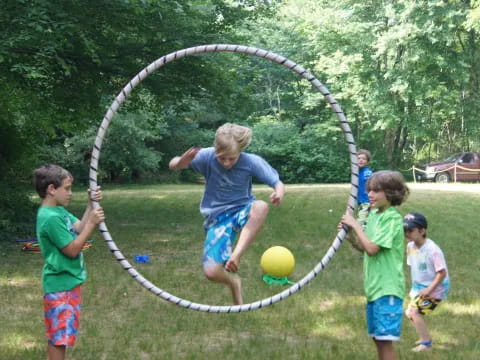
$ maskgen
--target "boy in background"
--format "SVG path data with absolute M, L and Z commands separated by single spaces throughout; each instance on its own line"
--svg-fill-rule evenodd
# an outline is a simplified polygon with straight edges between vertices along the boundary
M 357 220 L 363 227 L 365 229 L 370 209 L 370 202 L 368 197 L 367 188 L 367 183 L 373 172 L 368 166 L 370 162 L 371 156 L 370 152 L 364 149 L 360 149 L 357 153 L 359 172 L 358 194 L 357 198 L 358 206 Z
M 370 203 L 366 187 L 368 180 L 371 176 L 373 172 L 368 166 L 370 162 L 371 156 L 370 151 L 363 149 L 357 150 L 357 155 L 359 170 L 359 177 L 357 199 L 357 214 L 356 216 L 357 220 L 363 228 L 365 230 L 370 209 Z M 349 233 L 347 239 L 351 244 L 353 248 L 357 250 L 362 251 L 361 246 L 358 245 L 354 236 Z
M 417 352 L 427 351 L 431 349 L 432 345 L 432 338 L 427 328 L 424 318 L 425 315 L 433 311 L 440 302 L 446 298 L 450 285 L 447 266 L 443 252 L 437 244 L 427 237 L 427 220 L 422 214 L 413 212 L 404 216 L 404 225 L 405 237 L 408 242 L 407 247 L 407 264 L 410 265 L 412 286 L 409 294 L 412 300 L 405 312 L 406 316 L 410 319 L 420 338 L 416 343 L 412 351 Z
M 45 262 L 42 271 L 42 284 L 44 292 L 44 309 L 47 344 L 47 356 L 49 360 L 65 360 L 66 346 L 74 346 L 77 336 L 80 318 L 81 296 L 81 285 L 86 281 L 86 273 L 82 249 L 97 225 L 105 219 L 102 208 L 93 209 L 92 201 L 100 201 L 102 197 L 99 188 L 91 194 L 91 198 L 81 221 L 64 208 L 71 201 L 73 177 L 68 171 L 56 165 L 45 165 L 35 170 L 34 175 L 35 187 L 42 201 L 37 214 L 36 232 L 43 258 Z

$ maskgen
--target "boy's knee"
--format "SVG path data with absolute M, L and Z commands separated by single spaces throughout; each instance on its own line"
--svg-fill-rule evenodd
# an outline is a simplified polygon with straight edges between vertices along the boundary
M 251 211 L 250 216 L 257 217 L 264 217 L 268 214 L 269 210 L 269 206 L 268 205 L 265 201 L 261 200 L 257 200 L 253 203 Z
M 408 306 L 405 311 L 405 315 L 412 321 L 415 316 L 419 315 L 418 310 L 415 308 L 411 306 Z
M 203 267 L 204 274 L 207 279 L 212 281 L 216 279 L 217 278 L 218 268 L 214 266 L 206 266 L 208 267 Z

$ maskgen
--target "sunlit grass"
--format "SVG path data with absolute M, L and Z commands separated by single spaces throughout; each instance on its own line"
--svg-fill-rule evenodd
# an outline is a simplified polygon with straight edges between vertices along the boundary
M 464 304 L 457 302 L 453 302 L 449 301 L 442 304 L 442 308 L 446 309 L 448 312 L 454 315 L 471 315 L 478 316 L 480 319 L 480 302 L 478 301 L 473 302 L 475 303 L 469 304 Z
M 69 359 L 338 359 L 376 359 L 374 346 L 366 335 L 362 281 L 362 261 L 357 253 L 344 244 L 324 270 L 310 283 L 298 293 L 265 309 L 239 314 L 207 314 L 182 309 L 156 297 L 138 284 L 117 263 L 100 236 L 96 233 L 93 247 L 85 252 L 88 274 L 88 279 L 84 287 L 84 300 L 78 345 L 68 351 Z M 205 304 L 226 305 L 231 303 L 229 292 L 221 286 L 208 282 L 201 273 L 201 254 L 204 236 L 198 206 L 202 196 L 203 185 L 105 186 L 103 204 L 107 217 L 107 225 L 117 246 L 142 275 L 163 289 L 185 299 Z M 400 359 L 477 359 L 479 351 L 480 301 L 478 297 L 478 268 L 480 261 L 477 244 L 480 234 L 477 226 L 480 191 L 474 192 L 471 184 L 465 192 L 457 185 L 441 189 L 432 184 L 427 186 L 412 185 L 410 199 L 400 209 L 402 213 L 413 210 L 423 212 L 429 219 L 428 235 L 444 249 L 451 274 L 452 288 L 450 296 L 426 319 L 435 340 L 434 350 L 428 354 L 413 354 L 410 350 L 418 336 L 405 317 L 401 342 L 395 345 Z M 279 286 L 268 286 L 262 282 L 259 260 L 264 250 L 273 245 L 287 246 L 296 256 L 296 268 L 290 279 L 295 282 L 307 275 L 324 255 L 335 237 L 336 226 L 345 209 L 349 185 L 289 185 L 284 202 L 279 208 L 272 208 L 261 234 L 242 259 L 240 273 L 243 280 L 245 301 L 250 302 L 268 297 L 285 289 Z M 42 262 L 40 254 L 21 253 L 19 245 L 11 243 L 0 248 L 0 359 L 45 359 L 42 299 L 40 280 Z M 76 186 L 75 198 L 69 209 L 80 216 L 87 194 Z M 134 254 L 149 254 L 150 264 L 136 264 L 132 259 Z M 266 186 L 255 187 L 258 197 L 267 200 L 271 190 Z
M 14 333 L 10 333 L 4 335 L 0 342 L 0 346 L 5 349 L 9 352 L 14 352 L 23 349 L 30 350 L 36 348 L 44 347 L 44 342 L 39 339 L 33 339 L 27 334 Z
M 24 287 L 29 287 L 34 286 L 37 284 L 37 280 L 30 277 L 22 276 L 14 276 L 12 277 L 0 278 L 0 286 Z

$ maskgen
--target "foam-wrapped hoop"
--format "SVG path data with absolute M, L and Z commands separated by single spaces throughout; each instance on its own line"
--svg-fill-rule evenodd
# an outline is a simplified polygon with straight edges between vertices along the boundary
M 355 143 L 353 136 L 345 115 L 339 105 L 326 87 L 309 72 L 298 64 L 282 56 L 267 50 L 248 46 L 228 44 L 211 44 L 182 49 L 161 57 L 146 67 L 130 80 L 117 96 L 107 111 L 99 128 L 92 152 L 90 165 L 89 182 L 92 189 L 97 188 L 97 177 L 98 165 L 102 143 L 109 125 L 119 108 L 135 87 L 149 75 L 166 64 L 184 57 L 203 53 L 226 52 L 241 53 L 266 59 L 283 66 L 298 74 L 307 80 L 322 94 L 337 116 L 345 136 L 349 151 L 351 164 L 351 188 L 346 211 L 353 211 L 356 205 L 358 189 L 358 168 Z M 218 306 L 195 303 L 178 297 L 159 288 L 142 276 L 125 258 L 114 242 L 107 228 L 106 223 L 102 222 L 99 226 L 101 232 L 109 248 L 120 264 L 137 282 L 156 295 L 172 303 L 188 309 L 205 312 L 226 313 L 234 313 L 248 311 L 262 308 L 280 301 L 295 293 L 307 284 L 321 272 L 332 258 L 340 246 L 347 232 L 343 229 L 339 231 L 327 252 L 318 264 L 302 279 L 287 289 L 266 299 L 242 305 Z M 94 207 L 100 206 L 94 202 Z

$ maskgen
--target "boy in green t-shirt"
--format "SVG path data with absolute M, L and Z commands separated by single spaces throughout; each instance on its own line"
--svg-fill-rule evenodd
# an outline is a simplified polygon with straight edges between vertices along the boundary
M 372 209 L 370 213 L 365 231 L 360 223 L 351 215 L 345 215 L 342 219 L 341 223 L 353 229 L 358 243 L 365 253 L 363 266 L 364 280 L 364 288 L 367 300 L 367 328 L 369 334 L 373 339 L 377 348 L 378 358 L 382 360 L 390 360 L 397 359 L 392 342 L 400 339 L 403 309 L 403 299 L 405 295 L 405 282 L 403 269 L 405 249 L 403 226 L 403 218 L 395 207 L 403 203 L 410 192 L 401 174 L 395 171 L 380 171 L 374 173 L 367 182 L 367 190 Z
M 73 177 L 68 171 L 56 165 L 45 165 L 35 170 L 34 175 L 35 186 L 42 202 L 37 214 L 36 232 L 43 257 L 45 261 L 42 272 L 42 284 L 44 292 L 44 304 L 47 347 L 47 355 L 49 360 L 65 359 L 66 347 L 75 345 L 79 323 L 81 296 L 81 290 L 80 285 L 86 280 L 86 274 L 82 249 L 97 225 L 104 220 L 104 214 L 102 208 L 93 208 L 92 201 L 100 201 L 102 197 L 100 189 L 90 193 L 91 199 L 81 220 L 78 219 L 64 208 L 69 203 L 72 196 L 72 189 Z

